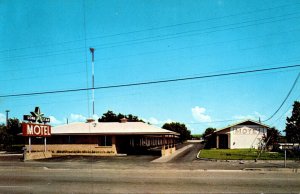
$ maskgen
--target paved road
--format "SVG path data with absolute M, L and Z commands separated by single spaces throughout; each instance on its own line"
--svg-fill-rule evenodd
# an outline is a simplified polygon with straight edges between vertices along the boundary
M 29 193 L 300 193 L 300 173 L 270 172 L 256 172 L 234 171 L 214 171 L 192 170 L 183 170 L 170 168 L 158 169 L 152 167 L 131 169 L 127 168 L 105 169 L 96 169 L 88 167 L 79 169 L 72 169 L 72 164 L 69 164 L 69 168 L 56 169 L 36 167 L 20 167 L 4 168 L 0 166 L 0 193 L 20 193 L 24 194 Z
M 188 143 L 193 145 L 194 146 L 190 148 L 180 154 L 170 161 L 170 162 L 179 163 L 184 163 L 191 162 L 197 159 L 196 157 L 199 151 L 199 150 L 203 148 L 203 144 L 197 143 Z
M 289 171 L 281 171 L 282 163 L 269 162 L 255 163 L 253 160 L 240 165 L 239 161 L 223 162 L 218 162 L 199 160 L 194 160 L 196 153 L 200 147 L 195 146 L 174 160 L 179 162 L 157 163 L 150 162 L 158 156 L 139 156 L 117 157 L 71 157 L 55 158 L 38 161 L 21 162 L 17 156 L 6 157 L 0 157 L 0 193 L 89 193 L 300 193 L 300 172 L 295 173 L 290 168 Z M 250 171 L 240 170 L 251 166 L 256 167 L 280 168 L 276 171 Z M 288 166 L 293 165 L 295 169 L 299 168 L 299 162 L 290 161 Z M 215 169 L 226 169 L 225 171 Z

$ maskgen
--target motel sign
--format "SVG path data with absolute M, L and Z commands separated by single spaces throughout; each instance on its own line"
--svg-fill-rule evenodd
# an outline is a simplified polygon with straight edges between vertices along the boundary
M 46 123 L 50 122 L 50 118 L 46 117 L 42 117 L 44 116 L 43 112 L 42 114 L 39 107 L 35 107 L 35 111 L 30 113 L 32 114 L 30 115 L 25 115 L 23 116 L 23 120 L 25 120 L 31 122 Z
M 51 126 L 49 125 L 45 125 L 29 123 L 22 123 L 22 128 L 23 136 L 32 136 L 47 137 L 51 136 Z
M 39 107 L 36 107 L 34 112 L 31 112 L 31 115 L 24 115 L 24 120 L 26 120 L 30 122 L 28 123 L 22 123 L 22 130 L 23 136 L 28 136 L 47 137 L 51 136 L 51 127 L 50 125 L 46 125 L 45 123 L 49 122 L 50 122 L 50 118 L 44 117 L 43 118 L 44 114 L 42 113 L 41 112 Z M 45 124 L 41 124 L 39 123 L 44 123 Z M 36 123 L 32 123 L 33 122 L 34 122 Z
M 24 115 L 23 119 L 26 121 L 28 121 L 28 123 L 23 122 L 22 125 L 22 135 L 28 137 L 29 151 L 30 154 L 31 152 L 31 137 L 44 137 L 44 152 L 48 151 L 47 150 L 46 144 L 47 145 L 46 141 L 46 137 L 52 136 L 51 135 L 51 127 L 50 125 L 46 125 L 46 123 L 50 122 L 50 118 L 44 117 L 44 114 L 41 112 L 39 107 L 35 107 L 35 111 L 30 113 L 32 114 L 30 115 Z

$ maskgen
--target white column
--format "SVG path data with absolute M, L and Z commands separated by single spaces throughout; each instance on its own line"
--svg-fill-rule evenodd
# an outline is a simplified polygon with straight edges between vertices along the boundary
M 46 137 L 44 137 L 44 152 L 47 152 L 47 148 Z
M 29 153 L 31 153 L 31 137 L 29 135 Z

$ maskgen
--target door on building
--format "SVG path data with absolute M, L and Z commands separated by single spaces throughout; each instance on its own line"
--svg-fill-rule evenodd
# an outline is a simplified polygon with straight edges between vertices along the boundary
M 128 154 L 130 151 L 130 138 L 127 136 L 116 136 L 116 145 L 117 153 L 122 154 Z
M 228 135 L 226 134 L 220 134 L 219 137 L 219 148 L 222 149 L 228 149 L 229 148 L 228 143 Z

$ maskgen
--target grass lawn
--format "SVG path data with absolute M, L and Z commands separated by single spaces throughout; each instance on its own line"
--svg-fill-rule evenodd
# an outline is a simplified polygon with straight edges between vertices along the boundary
M 203 149 L 200 154 L 200 158 L 205 158 L 223 160 L 253 160 L 257 158 L 259 151 L 260 150 L 250 149 Z M 264 160 L 283 160 L 284 158 L 284 153 L 270 152 L 262 152 L 262 153 L 259 159 Z

